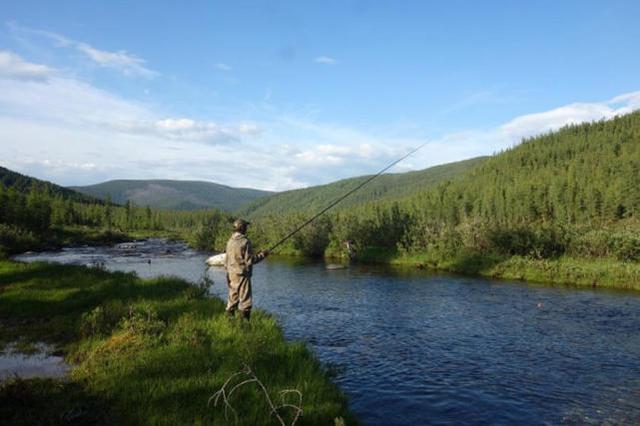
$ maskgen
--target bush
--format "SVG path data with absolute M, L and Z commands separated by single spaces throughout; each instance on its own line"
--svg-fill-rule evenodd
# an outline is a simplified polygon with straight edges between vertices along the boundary
M 329 235 L 331 231 L 331 224 L 327 217 L 320 217 L 314 222 L 310 224 L 293 236 L 293 247 L 305 256 L 320 257 L 324 255 L 325 251 L 329 245 Z
M 124 305 L 121 301 L 117 300 L 104 304 L 93 309 L 92 311 L 84 313 L 81 317 L 80 333 L 82 337 L 97 336 L 102 336 L 110 334 L 120 321 L 126 315 L 127 311 Z
M 612 232 L 600 229 L 577 234 L 572 238 L 569 249 L 570 254 L 581 257 L 607 257 L 612 255 L 610 241 L 611 233 Z
M 629 234 L 614 234 L 612 237 L 612 251 L 617 259 L 623 261 L 636 261 L 640 260 L 640 237 Z
M 522 227 L 511 229 L 493 229 L 488 232 L 488 238 L 492 249 L 499 254 L 513 256 L 513 255 L 526 256 L 541 259 L 555 257 L 564 253 L 566 246 L 565 239 L 561 232 L 552 228 L 531 229 Z
M 570 247 L 570 253 L 577 256 L 586 257 L 614 257 L 619 260 L 624 261 L 636 261 L 640 260 L 640 236 L 633 232 L 625 231 L 612 232 L 611 230 L 603 229 L 599 229 L 586 232 L 576 236 L 572 240 Z
M 4 257 L 26 251 L 38 245 L 38 240 L 32 232 L 18 227 L 4 224 L 0 224 L 0 257 Z
M 144 335 L 160 337 L 167 326 L 163 320 L 159 319 L 156 311 L 151 305 L 145 304 L 146 305 L 134 306 L 129 306 L 129 314 L 123 318 L 119 323 L 120 328 L 127 331 L 132 334 Z

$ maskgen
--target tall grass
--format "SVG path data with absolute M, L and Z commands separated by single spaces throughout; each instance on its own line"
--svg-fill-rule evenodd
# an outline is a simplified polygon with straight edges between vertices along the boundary
M 275 401 L 280 391 L 295 388 L 303 394 L 302 415 L 296 424 L 333 424 L 335 417 L 345 417 L 349 425 L 357 422 L 348 411 L 345 397 L 331 381 L 327 373 L 302 343 L 285 341 L 281 329 L 273 317 L 258 309 L 249 323 L 225 318 L 223 301 L 203 297 L 187 282 L 174 278 L 143 280 L 130 273 L 112 273 L 96 269 L 40 263 L 26 265 L 0 260 L 0 318 L 4 324 L 0 336 L 4 342 L 20 339 L 48 342 L 62 346 L 72 367 L 71 379 L 85 388 L 87 392 L 109 401 L 114 416 L 130 424 L 226 424 L 223 408 L 207 405 L 208 400 L 231 375 L 248 365 Z M 271 409 L 257 386 L 244 386 L 234 393 L 234 407 L 239 413 L 237 424 L 274 424 Z
M 406 255 L 396 254 L 384 261 L 393 264 L 440 270 L 473 275 L 479 275 L 494 278 L 513 279 L 550 284 L 561 284 L 581 286 L 640 290 L 640 262 L 624 261 L 614 258 L 581 258 L 570 256 L 563 256 L 547 259 L 540 259 L 529 256 L 505 256 L 475 251 L 462 251 L 456 254 L 448 254 L 435 251 L 431 251 L 420 254 Z

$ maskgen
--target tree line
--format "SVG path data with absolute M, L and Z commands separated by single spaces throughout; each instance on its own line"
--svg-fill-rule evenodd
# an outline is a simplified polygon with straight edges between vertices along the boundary
M 520 255 L 547 258 L 565 255 L 591 257 L 613 257 L 623 260 L 640 260 L 640 111 L 607 121 L 568 126 L 558 131 L 525 140 L 519 145 L 486 160 L 473 169 L 455 178 L 422 189 L 397 201 L 382 201 L 366 203 L 330 214 L 312 225 L 289 242 L 283 251 L 313 255 L 344 253 L 343 241 L 350 241 L 364 253 L 368 251 L 409 255 L 430 252 L 446 257 L 468 252 Z M 300 214 L 257 217 L 253 231 L 255 239 L 264 245 L 269 245 L 306 218 Z
M 428 185 L 400 198 L 364 202 L 323 216 L 299 233 L 281 248 L 281 252 L 311 256 L 344 256 L 344 244 L 347 240 L 358 250 L 360 257 L 429 254 L 441 257 L 453 257 L 467 252 L 508 256 L 515 255 L 549 258 L 565 255 L 584 257 L 610 257 L 628 261 L 640 261 L 640 111 L 607 121 L 568 126 L 558 131 L 525 140 L 519 145 L 483 161 L 473 168 L 453 178 Z M 0 185 L 0 252 L 8 253 L 31 247 L 64 229 L 100 229 L 107 233 L 173 234 L 189 241 L 195 248 L 218 251 L 223 250 L 230 231 L 231 215 L 215 210 L 186 211 L 155 210 L 128 202 L 122 207 L 107 201 L 78 199 L 44 185 L 32 182 L 27 191 Z M 295 213 L 283 213 L 254 217 L 250 232 L 256 247 L 267 248 L 309 217 L 309 212 L 300 205 Z
M 0 184 L 0 255 L 11 254 L 26 250 L 56 245 L 65 231 L 90 232 L 100 231 L 106 242 L 116 236 L 124 238 L 129 234 L 138 235 L 171 235 L 188 240 L 196 248 L 206 250 L 215 250 L 223 247 L 229 232 L 230 215 L 214 209 L 189 212 L 151 209 L 147 206 L 137 206 L 129 201 L 123 206 L 113 204 L 109 200 L 103 201 L 95 199 L 79 201 L 74 197 L 68 197 L 66 193 L 52 192 L 48 186 L 33 181 L 31 185 L 25 192 L 12 187 L 8 188 Z

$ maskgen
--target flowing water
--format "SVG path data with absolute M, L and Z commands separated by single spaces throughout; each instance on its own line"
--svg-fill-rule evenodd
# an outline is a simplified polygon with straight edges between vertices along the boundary
M 271 258 L 254 268 L 254 304 L 278 316 L 288 338 L 305 341 L 318 357 L 335 375 L 335 382 L 349 395 L 351 408 L 366 425 L 481 424 L 640 424 L 640 297 L 637 293 L 533 285 L 517 282 L 506 282 L 369 266 L 352 266 L 347 269 L 328 270 L 324 263 L 282 261 Z M 142 278 L 170 273 L 196 282 L 203 276 L 205 255 L 188 249 L 184 244 L 157 239 L 111 247 L 66 249 L 55 253 L 28 254 L 17 257 L 24 261 L 43 260 L 83 264 L 102 264 L 110 270 L 136 271 Z M 214 268 L 207 273 L 215 281 L 210 292 L 225 298 L 226 290 L 223 271 Z

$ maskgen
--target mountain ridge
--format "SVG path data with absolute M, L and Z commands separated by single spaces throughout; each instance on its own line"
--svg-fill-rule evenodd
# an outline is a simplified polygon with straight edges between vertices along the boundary
M 373 201 L 386 200 L 399 200 L 433 184 L 448 180 L 473 168 L 487 160 L 488 155 L 435 166 L 420 170 L 400 173 L 384 173 L 342 202 L 337 208 L 342 209 Z M 238 210 L 239 214 L 252 218 L 257 218 L 275 214 L 286 214 L 295 211 L 306 211 L 319 210 L 373 175 L 363 175 L 339 180 L 327 184 L 280 192 L 255 200 Z
M 103 200 L 48 181 L 22 174 L 4 167 L 0 166 L 0 184 L 8 189 L 11 188 L 21 193 L 27 193 L 33 188 L 43 189 L 54 195 L 59 195 L 69 200 L 87 203 L 103 203 Z
M 116 179 L 93 185 L 68 187 L 71 189 L 85 194 L 104 199 L 108 197 L 114 202 L 124 205 L 128 200 L 138 205 L 147 205 L 155 208 L 177 210 L 193 210 L 213 208 L 229 212 L 233 211 L 242 205 L 260 197 L 271 194 L 271 192 L 247 188 L 237 188 L 222 184 L 206 181 L 188 180 L 152 179 Z

